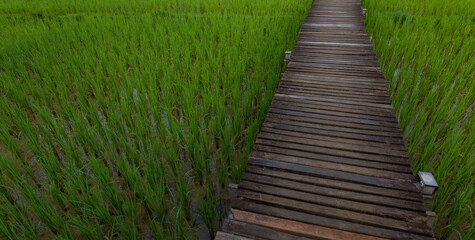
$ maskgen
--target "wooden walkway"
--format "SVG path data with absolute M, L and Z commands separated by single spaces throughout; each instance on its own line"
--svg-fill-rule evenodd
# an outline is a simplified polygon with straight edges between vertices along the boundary
M 231 202 L 231 213 L 223 223 L 215 239 L 433 239 L 432 229 L 426 225 L 427 217 L 425 208 L 410 168 L 410 162 L 399 124 L 395 116 L 388 93 L 388 82 L 384 79 L 364 26 L 359 0 L 316 0 L 301 28 L 293 54 L 286 71 L 282 76 L 278 89 L 249 159 L 246 170 Z

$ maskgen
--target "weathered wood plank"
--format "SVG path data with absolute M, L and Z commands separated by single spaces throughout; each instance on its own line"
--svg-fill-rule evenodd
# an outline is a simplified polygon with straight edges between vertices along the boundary
M 353 124 L 357 124 L 372 125 L 380 127 L 398 128 L 399 126 L 397 123 L 364 119 L 359 119 L 348 117 L 343 117 L 328 115 L 321 113 L 315 113 L 309 112 L 310 110 L 305 111 L 301 108 L 294 107 L 290 107 L 283 105 L 273 105 L 272 111 L 277 113 L 284 112 L 290 112 L 295 115 L 304 117 L 315 118 L 332 121 L 348 123 L 348 125 Z
M 259 135 L 263 137 L 257 139 L 256 142 L 262 145 L 282 147 L 283 148 L 321 154 L 331 155 L 349 158 L 379 162 L 384 163 L 393 163 L 403 165 L 410 165 L 409 159 L 404 158 L 392 157 L 381 155 L 376 155 L 343 150 L 339 149 L 335 149 L 326 147 L 313 146 L 291 141 L 284 141 L 285 137 L 275 140 L 264 138 L 266 136 L 263 132 Z M 288 136 L 287 139 L 291 139 Z
M 371 142 L 378 142 L 387 144 L 405 146 L 402 137 L 389 130 L 391 128 L 359 124 L 352 124 L 307 117 L 302 117 L 294 112 L 292 111 L 276 111 L 270 109 L 265 123 L 268 127 L 279 128 L 286 130 L 290 130 L 298 132 L 314 134 L 320 134 L 326 136 L 338 137 L 350 139 L 361 140 Z
M 290 72 L 286 72 L 282 75 L 290 78 L 310 80 L 325 80 L 330 81 L 352 83 L 363 84 L 374 84 L 380 86 L 389 86 L 389 82 L 384 79 L 385 78 L 380 77 L 370 78 L 366 77 L 348 76 L 338 76 L 330 75 L 323 73 L 306 73 Z M 365 60 L 370 59 L 374 59 L 367 57 L 363 58 L 359 57 L 357 58 L 353 56 L 341 56 L 329 55 L 321 56 L 321 53 L 317 56 L 308 56 L 294 55 L 295 53 L 294 51 L 293 57 L 302 57 L 309 58 L 324 57 L 328 59 L 341 59 L 354 61 L 356 59 Z
M 424 223 L 427 219 L 425 214 L 422 214 L 426 211 L 424 205 L 420 202 L 401 200 L 393 198 L 358 192 L 313 185 L 279 178 L 256 174 L 251 172 L 247 172 L 243 174 L 242 179 L 253 182 L 257 182 L 270 185 L 279 186 L 300 191 L 344 199 L 368 203 L 391 207 L 409 210 L 414 210 L 419 212 L 409 211 L 399 211 L 400 215 L 404 218 L 411 218 L 410 221 L 416 221 L 420 218 Z M 398 212 L 398 209 L 394 210 Z
M 412 182 L 404 181 L 398 181 L 368 176 L 333 170 L 325 169 L 302 165 L 257 158 L 250 157 L 248 161 L 249 164 L 264 166 L 268 167 L 284 169 L 293 172 L 299 172 L 302 174 L 306 174 L 314 176 L 326 177 L 334 179 L 341 179 L 341 180 L 370 185 L 414 192 L 419 192 L 418 188 Z
M 227 233 L 219 231 L 216 235 L 215 238 L 215 240 L 250 240 L 252 239 L 240 236 Z
M 316 225 L 308 224 L 290 220 L 244 211 L 236 209 L 231 209 L 235 219 L 244 222 L 251 223 L 276 229 L 287 232 L 295 233 L 299 235 L 302 235 L 320 239 L 343 239 L 366 240 L 379 240 L 383 239 L 367 235 L 354 233 L 320 226 Z
M 370 96 L 381 96 L 386 97 L 388 93 L 387 94 L 387 89 L 380 89 L 373 87 L 361 88 L 363 87 L 355 87 L 356 85 L 351 86 L 347 85 L 326 82 L 322 81 L 310 83 L 307 80 L 306 82 L 295 80 L 283 80 L 280 82 L 280 86 L 290 86 L 296 88 L 301 88 L 316 91 L 324 90 L 328 92 L 333 92 L 351 94 L 358 94 Z
M 304 175 L 285 171 L 287 169 L 272 169 L 260 166 L 248 165 L 246 169 L 246 172 L 254 173 L 267 176 L 271 176 L 314 185 L 328 187 L 336 190 L 340 189 L 342 190 L 346 190 L 374 195 L 385 196 L 390 197 L 396 199 L 408 200 L 418 202 L 422 202 L 421 196 L 419 193 L 403 191 L 403 190 L 390 189 L 381 187 L 368 185 L 349 182 L 335 179 L 331 179 L 323 177 L 313 176 Z
M 407 166 L 387 163 L 383 163 L 361 160 L 335 156 L 323 154 L 303 152 L 304 151 L 293 150 L 281 147 L 263 145 L 259 144 L 255 144 L 253 150 L 249 156 L 254 157 L 282 161 L 323 168 L 351 172 L 358 171 L 359 174 L 384 178 L 407 179 L 413 179 L 411 169 Z M 335 164 L 342 165 L 342 166 L 331 167 Z M 350 167 L 357 167 L 351 171 Z M 366 168 L 369 170 L 361 170 L 361 168 Z M 395 174 L 390 174 L 391 171 Z
M 360 102 L 352 100 L 349 101 L 345 100 L 338 100 L 322 98 L 314 97 L 299 96 L 290 94 L 283 93 L 285 94 L 276 94 L 276 96 L 278 96 L 290 98 L 304 99 L 318 101 L 330 102 L 339 103 L 357 106 L 363 106 L 376 108 L 387 109 L 393 110 L 392 105 L 386 104 L 380 104 L 370 103 Z
M 374 236 L 395 239 L 428 239 L 432 240 L 432 237 L 428 236 L 410 233 L 407 232 L 384 228 L 358 223 L 350 222 L 345 220 L 332 218 L 286 209 L 258 203 L 252 201 L 233 199 L 232 202 L 232 207 L 238 209 L 276 217 L 290 219 L 296 221 L 327 227 Z
M 255 224 L 251 224 L 243 222 L 227 219 L 223 224 L 222 229 L 227 232 L 235 234 L 240 235 L 254 239 L 282 240 L 310 240 L 310 238 L 303 237 L 290 234 L 285 232 L 277 231 L 273 229 L 266 227 L 259 226 Z
M 279 96 L 275 96 L 273 101 L 283 103 L 281 104 L 298 105 L 304 107 L 320 109 L 331 110 L 335 110 L 343 112 L 362 114 L 366 115 L 377 116 L 395 119 L 395 112 L 390 109 L 377 109 L 370 107 L 350 105 L 342 103 L 327 102 L 319 101 L 315 101 L 304 99 L 300 99 L 278 95 Z
M 384 148 L 374 147 L 369 144 L 361 145 L 354 144 L 333 142 L 325 141 L 314 139 L 310 136 L 307 138 L 305 134 L 300 134 L 300 137 L 294 136 L 289 131 L 281 130 L 270 130 L 269 132 L 265 131 L 261 131 L 259 137 L 263 139 L 278 140 L 284 142 L 288 142 L 299 143 L 307 145 L 350 151 L 353 152 L 367 153 L 377 155 L 379 159 L 384 160 L 378 155 L 383 155 L 388 156 L 408 159 L 409 157 L 408 153 L 404 151 L 395 150 L 388 148 Z
M 397 215 L 395 212 L 392 216 L 384 215 L 377 211 L 373 211 L 377 206 L 366 204 L 369 209 L 364 209 L 365 212 L 361 211 L 354 211 L 353 207 L 360 206 L 365 206 L 365 204 L 357 204 L 351 201 L 343 200 L 308 194 L 276 187 L 272 187 L 256 184 L 250 184 L 247 182 L 243 182 L 247 187 L 238 189 L 238 196 L 244 198 L 263 204 L 267 204 L 293 210 L 331 218 L 340 219 L 352 222 L 386 228 L 426 235 L 431 235 L 431 231 L 429 227 L 421 227 L 424 223 L 420 219 L 416 219 L 416 223 L 402 219 L 388 218 Z M 312 198 L 307 198 L 308 203 L 297 198 L 295 193 L 299 193 L 298 197 L 302 198 L 307 197 L 314 197 Z M 375 212 L 380 213 L 380 215 L 374 215 Z M 328 205 L 323 202 L 329 203 L 333 205 Z M 356 206 L 347 206 L 347 204 L 354 205 Z M 270 192 L 272 190 L 277 192 Z
M 281 86 L 283 87 L 278 88 L 277 92 L 280 93 L 285 92 L 288 94 L 298 95 L 302 96 L 311 97 L 315 97 L 326 98 L 336 100 L 343 100 L 347 101 L 354 100 L 361 102 L 379 104 L 390 104 L 390 100 L 380 97 L 360 97 L 356 95 L 345 94 L 325 92 L 326 91 L 314 91 L 308 90 L 298 89 L 287 87 Z
M 322 114 L 341 117 L 348 117 L 356 119 L 380 121 L 386 122 L 399 123 L 394 117 L 389 117 L 377 116 L 368 114 L 354 110 L 352 112 L 346 111 L 343 109 L 329 107 L 319 106 L 317 105 L 313 107 L 308 107 L 307 104 L 291 102 L 286 102 L 275 100 L 277 101 L 273 101 L 271 107 L 286 109 L 303 112 Z
M 298 128 L 291 125 L 282 124 L 281 122 L 277 123 L 274 123 L 270 121 L 264 123 L 260 131 L 264 131 L 277 133 L 281 132 L 285 135 L 296 136 L 301 136 L 305 138 L 326 141 L 331 142 L 344 143 L 356 145 L 369 146 L 380 148 L 397 150 L 401 151 L 405 150 L 405 146 L 385 143 L 381 143 L 372 141 L 362 141 L 364 140 L 346 138 L 335 136 L 328 136 L 323 134 L 321 135 L 308 132 L 306 128 Z M 289 130 L 293 128 L 295 130 Z

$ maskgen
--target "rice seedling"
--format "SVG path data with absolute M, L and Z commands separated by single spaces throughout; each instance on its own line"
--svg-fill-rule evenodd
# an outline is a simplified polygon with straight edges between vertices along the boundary
M 437 212 L 437 218 L 434 224 L 436 237 L 442 239 L 450 238 L 471 239 L 474 234 L 474 208 L 475 196 L 474 192 L 475 160 L 474 150 L 475 146 L 475 124 L 473 110 L 475 102 L 475 85 L 473 80 L 475 68 L 474 48 L 475 44 L 474 32 L 475 2 L 470 0 L 464 1 L 393 1 L 383 1 L 363 0 L 363 7 L 369 9 L 365 20 L 367 30 L 371 36 L 381 65 L 386 78 L 391 81 L 390 90 L 394 107 L 397 113 L 414 167 L 413 172 L 421 170 L 433 172 L 440 186 L 438 193 L 430 204 L 433 211 Z
M 264 0 L 138 1 L 109 0 L 91 1 L 60 0 L 0 1 L 0 238 L 13 239 L 87 238 L 92 239 L 180 239 L 195 238 L 194 228 L 197 215 L 204 221 L 212 237 L 222 212 L 223 193 L 228 182 L 238 180 L 276 87 L 285 50 L 292 49 L 299 28 L 312 1 Z
M 13 239 L 78 238 L 101 239 L 141 238 L 174 239 L 193 238 L 197 215 L 205 223 L 212 237 L 221 213 L 220 206 L 224 189 L 229 181 L 238 181 L 276 87 L 284 52 L 292 48 L 299 28 L 312 1 L 268 0 L 251 1 L 247 0 L 150 0 L 140 1 L 118 0 L 53 1 L 39 0 L 0 1 L 0 238 Z M 459 1 L 363 0 L 363 6 L 368 9 L 366 23 L 385 75 L 391 82 L 391 94 L 414 165 L 414 170 L 433 171 L 441 186 L 431 208 L 439 214 L 435 224 L 437 238 L 458 237 L 469 240 L 474 234 L 473 218 L 475 155 L 473 107 L 475 101 L 473 20 L 475 13 L 473 0 Z

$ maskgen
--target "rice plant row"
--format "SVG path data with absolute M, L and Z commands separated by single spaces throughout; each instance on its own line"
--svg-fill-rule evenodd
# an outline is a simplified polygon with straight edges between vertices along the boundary
M 299 28 L 312 1 L 279 0 L 179 1 L 76 1 L 72 0 L 50 1 L 10 1 L 0 0 L 0 239 L 187 239 L 196 237 L 200 228 L 208 229 L 212 236 L 222 213 L 224 201 L 224 187 L 231 181 L 237 181 L 271 100 L 282 68 L 284 51 L 292 48 Z
M 474 35 L 475 17 L 475 0 L 425 0 L 421 1 L 403 0 L 363 0 L 363 6 L 369 10 L 365 19 L 367 30 L 371 36 L 383 71 L 387 79 L 391 81 L 390 90 L 393 104 L 399 119 L 413 164 L 414 172 L 421 170 L 433 172 L 440 186 L 438 193 L 434 199 L 428 203 L 437 214 L 437 218 L 434 224 L 436 236 L 440 239 L 472 239 L 475 235 L 474 207 L 475 197 L 475 133 L 475 122 L 473 110 L 475 102 L 475 84 L 474 80 L 475 62 L 475 39 Z

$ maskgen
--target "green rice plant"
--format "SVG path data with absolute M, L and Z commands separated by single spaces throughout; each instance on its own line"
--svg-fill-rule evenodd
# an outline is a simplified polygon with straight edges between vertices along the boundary
M 434 224 L 436 236 L 441 239 L 452 238 L 469 239 L 475 232 L 473 221 L 475 196 L 473 192 L 475 169 L 475 157 L 473 151 L 475 147 L 475 137 L 472 133 L 475 129 L 473 110 L 475 99 L 475 85 L 473 80 L 475 69 L 474 47 L 475 43 L 474 31 L 475 2 L 471 0 L 463 1 L 381 1 L 365 0 L 362 5 L 369 10 L 365 19 L 367 29 L 372 39 L 383 71 L 387 79 L 391 81 L 390 89 L 393 105 L 399 119 L 413 164 L 413 171 L 428 171 L 433 172 L 440 187 L 435 199 L 431 203 L 431 209 L 437 213 L 437 218 Z
M 62 0 L 53 2 L 41 0 L 25 1 L 0 1 L 0 174 L 0 238 L 56 238 L 73 239 L 82 238 L 135 239 L 139 238 L 174 239 L 196 238 L 192 229 L 196 215 L 202 218 L 212 236 L 222 213 L 225 188 L 229 182 L 238 180 L 271 100 L 281 71 L 284 51 L 292 48 L 300 26 L 312 1 L 267 0 L 193 1 L 158 0 L 135 1 L 82 1 Z

